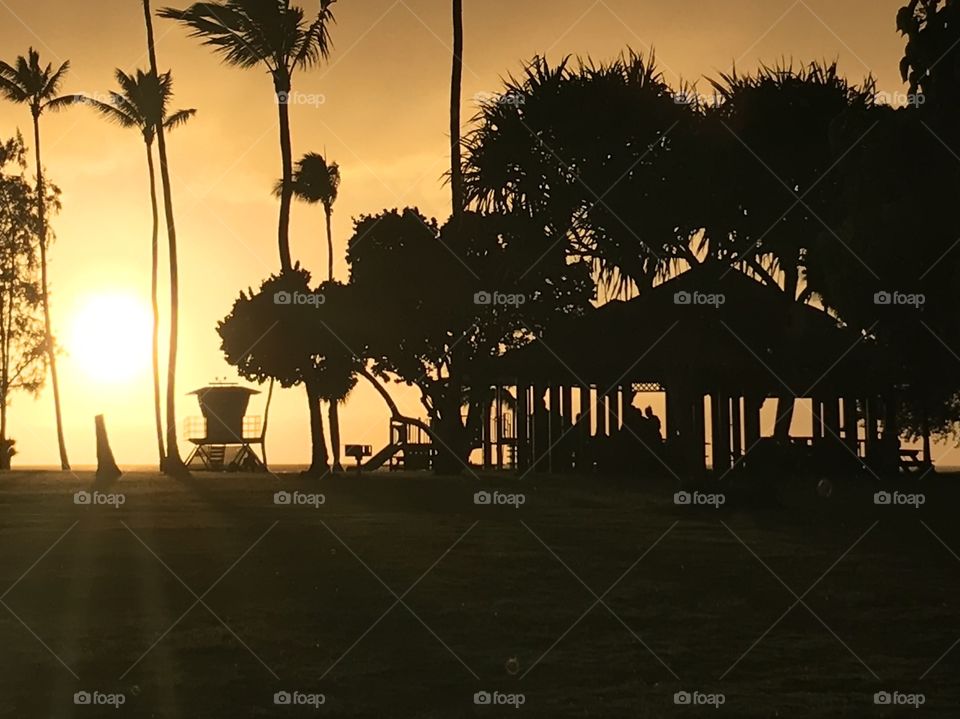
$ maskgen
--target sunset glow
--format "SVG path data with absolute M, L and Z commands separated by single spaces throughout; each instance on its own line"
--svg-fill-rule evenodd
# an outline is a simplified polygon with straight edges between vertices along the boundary
M 87 380 L 106 385 L 121 385 L 148 378 L 150 370 L 151 322 L 149 307 L 134 294 L 117 291 L 91 295 L 81 300 L 70 323 L 71 331 L 65 351 L 82 373 Z

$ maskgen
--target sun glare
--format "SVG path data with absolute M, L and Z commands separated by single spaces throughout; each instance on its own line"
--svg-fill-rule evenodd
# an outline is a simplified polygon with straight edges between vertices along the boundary
M 145 303 L 135 295 L 118 292 L 91 296 L 80 303 L 72 321 L 70 338 L 66 348 L 68 355 L 91 380 L 105 384 L 119 384 L 148 375 L 150 364 L 151 330 L 151 313 Z

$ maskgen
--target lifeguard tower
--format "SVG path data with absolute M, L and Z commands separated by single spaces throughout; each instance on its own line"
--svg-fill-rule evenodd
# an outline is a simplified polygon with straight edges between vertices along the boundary
M 255 449 L 256 444 L 262 447 L 263 441 L 260 417 L 246 415 L 251 396 L 260 393 L 256 390 L 230 383 L 215 383 L 190 393 L 197 397 L 202 416 L 189 418 L 186 427 L 186 438 L 195 445 L 187 461 L 188 468 L 196 470 L 262 472 L 267 471 L 263 461 Z

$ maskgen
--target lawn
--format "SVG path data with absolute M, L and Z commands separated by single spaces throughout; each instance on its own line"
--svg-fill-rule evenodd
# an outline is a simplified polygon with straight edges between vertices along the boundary
M 203 476 L 181 483 L 145 473 L 128 475 L 88 504 L 75 504 L 75 493 L 91 490 L 91 475 L 14 472 L 0 478 L 0 717 L 443 717 L 896 717 L 913 715 L 909 706 L 875 706 L 875 692 L 898 692 L 897 701 L 923 698 L 917 716 L 960 716 L 960 646 L 948 652 L 960 636 L 960 485 L 950 476 L 886 488 L 925 494 L 923 506 L 876 506 L 872 481 L 838 482 L 829 498 L 819 495 L 814 481 L 768 482 L 764 492 L 728 487 L 722 507 L 675 505 L 673 483 L 635 479 L 528 477 L 439 478 L 428 475 L 350 475 L 314 484 L 289 476 Z M 722 703 L 692 706 L 674 703 L 676 692 L 689 692 L 694 701 Z M 500 492 L 491 504 L 474 504 L 476 491 Z M 475 704 L 477 691 L 514 704 Z M 304 705 L 274 705 L 277 691 Z M 75 705 L 76 692 L 89 692 L 92 705 Z

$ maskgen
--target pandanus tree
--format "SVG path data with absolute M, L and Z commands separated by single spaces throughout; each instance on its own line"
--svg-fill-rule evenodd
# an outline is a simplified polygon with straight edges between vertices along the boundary
M 36 166 L 36 197 L 39 226 L 38 231 L 42 301 L 45 330 L 45 342 L 54 401 L 57 436 L 61 467 L 64 471 L 70 468 L 64 436 L 56 358 L 57 349 L 53 332 L 50 305 L 47 252 L 49 235 L 47 223 L 46 190 L 41 151 L 40 117 L 47 110 L 55 111 L 68 105 L 71 101 L 58 97 L 59 89 L 70 67 L 69 61 L 62 63 L 55 71 L 52 64 L 43 65 L 37 51 L 30 47 L 27 57 L 19 56 L 12 65 L 0 60 L 0 93 L 9 100 L 29 107 L 33 123 Z
M 185 123 L 197 113 L 195 109 L 178 110 L 168 114 L 168 107 L 173 94 L 171 73 L 165 73 L 158 78 L 153 73 L 138 70 L 132 76 L 118 69 L 114 72 L 120 91 L 111 91 L 107 102 L 81 95 L 72 96 L 76 101 L 90 105 L 106 119 L 122 127 L 138 130 L 145 144 L 152 218 L 151 251 L 151 297 L 153 318 L 152 347 L 155 422 L 160 466 L 165 464 L 164 431 L 162 417 L 159 349 L 159 309 L 158 288 L 159 266 L 159 215 L 154 153 L 154 144 L 158 125 L 168 131 Z
M 710 257 L 730 263 L 780 289 L 793 301 L 807 302 L 811 296 L 806 276 L 813 267 L 859 259 L 837 232 L 844 210 L 838 187 L 845 163 L 873 130 L 873 122 L 858 123 L 862 133 L 847 138 L 848 146 L 838 147 L 834 140 L 843 123 L 868 113 L 874 105 L 875 85 L 870 77 L 860 86 L 847 81 L 835 64 L 812 63 L 803 66 L 762 66 L 753 74 L 726 73 L 712 83 L 719 101 L 706 110 L 703 146 L 711 148 L 712 161 L 702 174 L 697 194 L 705 213 L 703 245 Z M 785 442 L 793 418 L 794 398 L 786 394 L 780 397 L 774 434 Z
M 527 64 L 519 77 L 508 78 L 500 94 L 484 99 L 465 143 L 465 184 L 467 200 L 482 212 L 519 213 L 535 219 L 541 233 L 573 258 L 591 261 L 600 280 L 615 288 L 632 285 L 644 289 L 678 269 L 679 263 L 695 264 L 698 260 L 690 246 L 700 227 L 696 204 L 690 202 L 690 178 L 695 176 L 696 156 L 692 139 L 701 119 L 696 105 L 678 101 L 678 94 L 664 80 L 653 57 L 631 52 L 605 64 L 564 60 L 554 66 L 539 56 Z
M 292 270 L 289 236 L 293 167 L 289 107 L 292 97 L 292 79 L 296 70 L 309 69 L 328 57 L 330 46 L 329 25 L 335 20 L 331 8 L 335 0 L 319 0 L 319 13 L 308 22 L 304 8 L 292 5 L 288 0 L 224 0 L 220 2 L 198 2 L 183 10 L 163 8 L 159 16 L 176 20 L 191 29 L 191 36 L 198 38 L 222 57 L 227 64 L 244 69 L 265 66 L 272 77 L 278 109 L 282 174 L 278 236 L 281 271 Z
M 294 197 L 310 204 L 321 204 L 324 208 L 326 231 L 328 274 L 327 278 L 331 283 L 334 279 L 334 252 L 332 232 L 332 219 L 333 207 L 338 195 L 341 178 L 338 163 L 328 163 L 325 157 L 317 153 L 307 153 L 296 163 L 292 180 Z M 341 471 L 339 416 L 337 402 L 333 401 L 329 406 L 330 435 L 334 471 Z M 276 186 L 275 194 L 282 197 L 283 185 L 282 179 Z

